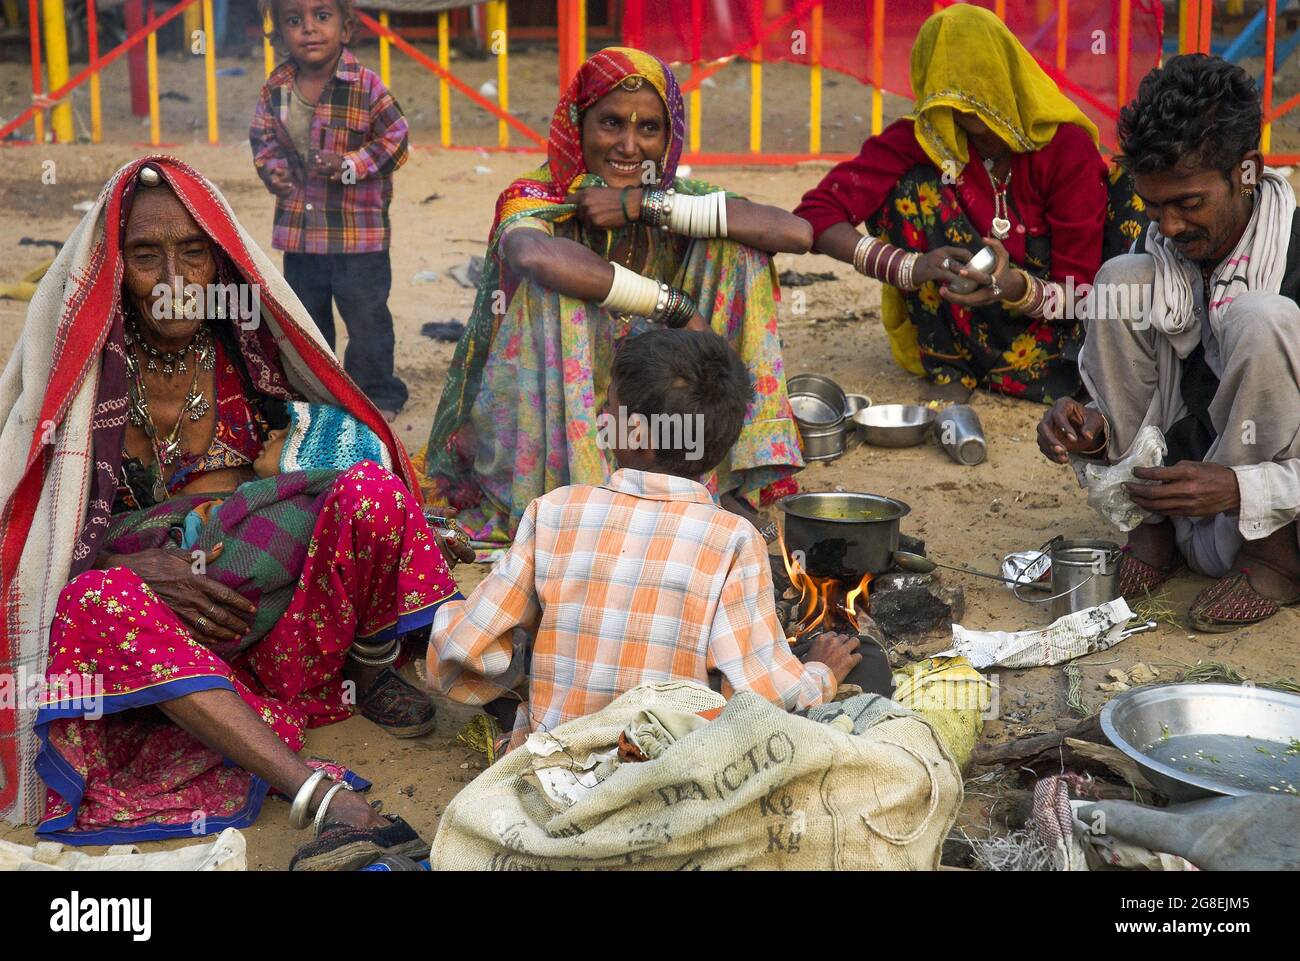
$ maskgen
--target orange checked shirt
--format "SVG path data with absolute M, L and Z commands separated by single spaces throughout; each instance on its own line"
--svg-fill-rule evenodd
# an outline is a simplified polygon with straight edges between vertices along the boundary
M 777 620 L 769 560 L 763 539 L 749 522 L 716 506 L 703 484 L 676 476 L 624 469 L 602 486 L 574 485 L 552 491 L 528 504 L 512 547 L 466 601 L 446 601 L 435 617 L 429 654 L 430 678 L 439 691 L 463 703 L 484 704 L 508 692 L 522 677 L 522 652 L 516 653 L 513 638 L 518 627 L 533 636 L 528 700 L 519 708 L 510 746 L 518 747 L 532 730 L 545 730 L 596 711 L 638 684 L 682 679 L 708 685 L 710 672 L 721 674 L 723 695 L 746 688 L 790 710 L 819 704 L 833 697 L 838 684 L 827 665 L 795 659 Z

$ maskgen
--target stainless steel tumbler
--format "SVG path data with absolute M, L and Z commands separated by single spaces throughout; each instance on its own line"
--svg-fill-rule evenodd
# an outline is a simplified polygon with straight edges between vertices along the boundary
M 987 447 L 982 427 L 977 414 L 970 405 L 951 405 L 940 412 L 934 426 L 935 434 L 944 450 L 958 463 L 968 466 L 974 466 L 984 461 L 987 453 Z

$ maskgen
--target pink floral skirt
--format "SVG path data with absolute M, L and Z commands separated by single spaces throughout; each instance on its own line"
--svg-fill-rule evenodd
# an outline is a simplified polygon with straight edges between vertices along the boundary
M 73 844 L 109 844 L 213 833 L 254 822 L 269 787 L 172 723 L 155 705 L 204 690 L 234 690 L 293 751 L 302 748 L 306 730 L 349 717 L 356 692 L 343 682 L 342 671 L 352 640 L 378 640 L 427 626 L 441 602 L 461 597 L 415 498 L 390 471 L 366 462 L 342 474 L 324 497 L 301 574 L 286 614 L 259 643 L 226 662 L 198 641 L 138 575 L 124 568 L 88 571 L 71 581 L 61 593 L 52 628 L 48 680 L 49 699 L 38 712 L 35 729 L 42 743 L 35 766 L 48 787 L 46 813 L 37 833 Z

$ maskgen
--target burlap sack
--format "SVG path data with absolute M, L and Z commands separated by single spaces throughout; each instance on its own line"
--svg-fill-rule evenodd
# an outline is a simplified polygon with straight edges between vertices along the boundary
M 722 706 L 723 698 L 708 689 L 684 682 L 635 687 L 598 713 L 565 724 L 519 748 L 485 771 L 454 798 L 441 820 L 430 858 L 435 869 L 515 870 L 635 868 L 656 870 L 745 868 L 779 870 L 934 869 L 963 795 L 959 768 L 929 723 L 917 716 L 887 717 L 859 736 L 792 715 L 748 692 L 738 692 L 715 720 L 675 741 L 655 760 L 638 763 L 591 763 L 617 746 L 619 733 L 649 708 L 695 712 Z M 541 791 L 536 770 L 560 764 L 586 775 L 593 786 L 564 810 Z

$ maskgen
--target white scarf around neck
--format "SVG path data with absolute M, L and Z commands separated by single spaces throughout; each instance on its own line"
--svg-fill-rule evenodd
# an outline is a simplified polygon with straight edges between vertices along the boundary
M 1220 338 L 1227 308 L 1238 295 L 1247 291 L 1279 292 L 1284 275 L 1294 213 L 1297 205 L 1295 194 L 1289 183 L 1275 169 L 1266 167 L 1256 188 L 1258 196 L 1254 211 L 1245 231 L 1230 255 L 1216 267 L 1212 275 L 1207 313 L 1214 337 Z M 1180 358 L 1186 358 L 1201 341 L 1201 322 L 1195 311 L 1195 285 L 1201 283 L 1200 267 L 1184 258 L 1160 232 L 1158 224 L 1152 222 L 1147 233 L 1144 250 L 1156 260 L 1152 295 L 1145 321 L 1168 338 Z

